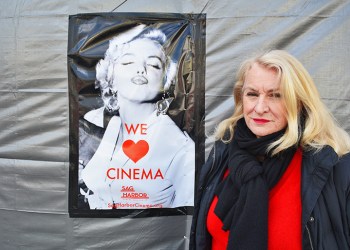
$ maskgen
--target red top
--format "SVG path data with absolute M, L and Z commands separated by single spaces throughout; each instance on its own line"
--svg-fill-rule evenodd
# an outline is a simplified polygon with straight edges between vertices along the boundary
M 301 219 L 302 212 L 301 195 L 301 164 L 302 154 L 300 150 L 297 150 L 288 168 L 274 188 L 269 193 L 268 228 L 268 250 L 275 250 L 280 249 L 287 250 L 302 250 Z M 212 250 L 221 250 L 227 248 L 229 233 L 222 230 L 223 223 L 216 215 L 214 212 L 218 199 L 217 195 L 215 196 L 209 209 L 207 220 L 207 228 L 212 237 Z M 224 173 L 226 178 L 228 173 Z

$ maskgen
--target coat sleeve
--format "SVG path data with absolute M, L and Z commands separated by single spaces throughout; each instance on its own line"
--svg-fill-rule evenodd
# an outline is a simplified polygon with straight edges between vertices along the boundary
M 339 160 L 339 161 L 335 167 L 336 171 L 335 176 L 335 184 L 338 188 L 338 196 L 342 201 L 341 197 L 344 197 L 345 202 L 344 203 L 340 202 L 340 204 L 343 208 L 342 207 L 342 211 L 345 211 L 345 215 L 346 219 L 343 219 L 347 222 L 345 222 L 344 231 L 346 233 L 346 237 L 348 245 L 349 247 L 350 245 L 350 153 L 345 155 Z

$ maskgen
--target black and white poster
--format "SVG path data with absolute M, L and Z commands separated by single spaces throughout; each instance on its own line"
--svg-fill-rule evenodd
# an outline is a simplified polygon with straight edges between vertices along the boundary
M 196 170 L 204 160 L 204 130 L 203 126 L 204 106 L 205 32 L 205 14 L 135 13 L 98 13 L 69 16 L 68 69 L 70 110 L 70 177 L 69 210 L 72 217 L 86 216 L 135 217 L 188 214 L 193 212 Z

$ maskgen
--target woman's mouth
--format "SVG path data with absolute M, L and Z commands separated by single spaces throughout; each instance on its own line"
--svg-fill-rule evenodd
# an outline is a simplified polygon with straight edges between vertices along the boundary
M 136 76 L 132 78 L 131 81 L 133 83 L 137 85 L 141 85 L 149 83 L 148 82 L 148 81 L 145 77 L 141 76 Z
M 253 118 L 253 121 L 258 124 L 264 124 L 269 122 L 269 120 L 258 118 Z

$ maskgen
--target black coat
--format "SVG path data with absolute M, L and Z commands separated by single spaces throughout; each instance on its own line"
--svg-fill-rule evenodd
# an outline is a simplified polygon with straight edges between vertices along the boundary
M 339 159 L 334 150 L 329 147 L 325 147 L 319 154 L 315 155 L 313 151 L 303 152 L 302 165 L 302 223 L 303 249 L 310 249 L 341 250 L 350 249 L 350 234 L 349 230 L 350 216 L 350 154 L 345 155 Z M 214 191 L 217 185 L 222 178 L 227 166 L 228 152 L 229 144 L 225 144 L 220 141 L 216 141 L 207 161 L 202 167 L 200 175 L 198 189 L 196 195 L 195 206 L 191 230 L 190 249 L 202 250 L 203 249 L 211 249 L 211 237 L 206 228 L 206 220 L 209 207 L 214 196 Z

